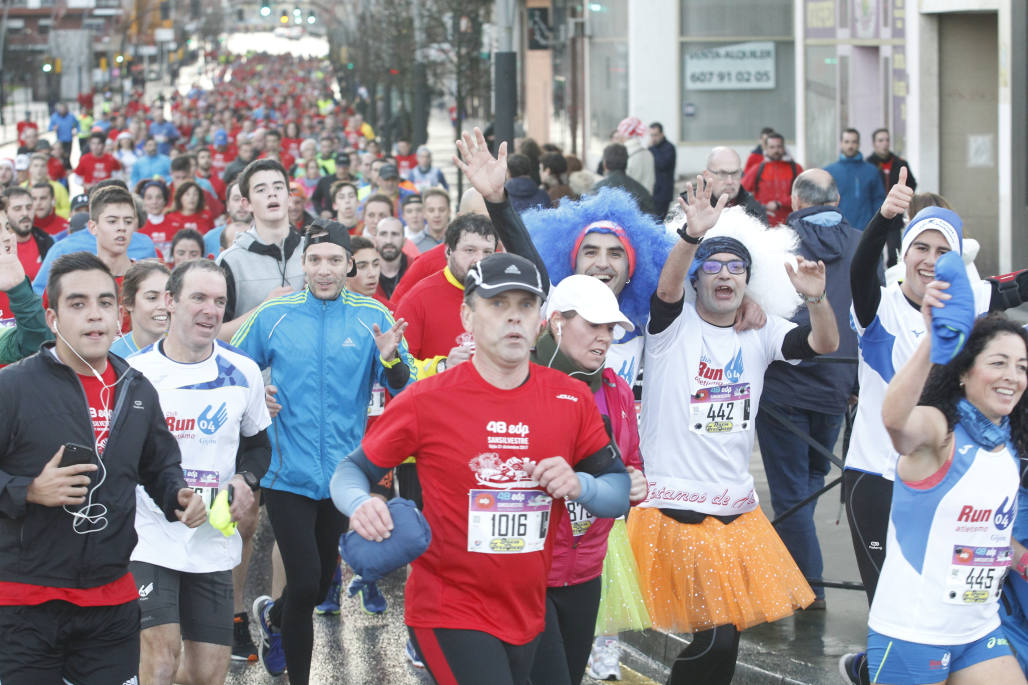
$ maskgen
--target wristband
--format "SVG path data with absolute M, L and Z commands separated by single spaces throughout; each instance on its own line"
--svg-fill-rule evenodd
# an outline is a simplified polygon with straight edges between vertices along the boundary
M 677 232 L 681 239 L 688 243 L 693 245 L 697 245 L 701 243 L 703 239 L 703 236 L 697 237 L 691 236 L 687 231 L 687 225 L 683 225 Z
M 1024 579 L 1028 580 L 1028 551 L 1022 555 L 1015 565 L 1015 571 Z
M 379 359 L 380 361 L 385 368 L 391 368 L 400 363 L 399 355 L 391 361 L 387 361 L 383 359 L 380 354 Z
M 802 295 L 804 301 L 808 304 L 818 304 L 825 300 L 826 296 L 826 291 L 823 291 L 821 295 L 814 297 Z

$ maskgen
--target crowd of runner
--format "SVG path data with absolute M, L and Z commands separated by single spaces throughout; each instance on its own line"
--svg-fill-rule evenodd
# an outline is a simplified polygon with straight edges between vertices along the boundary
M 585 677 L 620 679 L 618 633 L 652 628 L 692 635 L 670 665 L 669 683 L 729 683 L 735 672 L 741 630 L 803 611 L 826 610 L 811 496 L 823 485 L 828 462 L 805 445 L 788 452 L 785 424 L 833 449 L 851 396 L 859 391 L 843 479 L 856 560 L 871 610 L 866 651 L 841 658 L 840 676 L 855 683 L 1018 683 L 1028 671 L 1028 501 L 1021 491 L 1028 438 L 1028 335 L 1000 312 L 1028 300 L 1028 275 L 978 276 L 959 215 L 938 194 L 916 194 L 909 169 L 874 132 L 875 155 L 862 161 L 857 131 L 843 132 L 840 163 L 805 171 L 787 157 L 782 136 L 768 129 L 746 164 L 728 147 L 711 150 L 705 171 L 676 196 L 674 149 L 659 126 L 628 117 L 617 127 L 596 174 L 554 145 L 520 141 L 516 155 L 477 130 L 457 140 L 456 165 L 471 187 L 456 199 L 426 146 L 413 149 L 404 125 L 372 129 L 363 92 L 342 98 L 323 60 L 253 55 L 217 59 L 204 75 L 212 82 L 148 102 L 139 91 L 120 105 L 86 97 L 76 114 L 60 103 L 46 131 L 20 126 L 18 158 L 0 161 L 3 219 L 0 223 L 0 389 L 0 679 L 5 683 L 222 683 L 232 660 L 256 663 L 298 685 L 310 682 L 315 616 L 339 614 L 346 594 L 372 615 L 391 610 L 376 583 L 389 572 L 405 573 L 406 656 L 440 683 L 574 685 Z M 777 529 L 762 512 L 748 463 L 758 437 L 770 482 Z M 275 577 L 249 608 L 243 597 L 248 570 L 271 562 Z M 254 555 L 253 536 L 265 516 L 276 538 L 271 560 Z

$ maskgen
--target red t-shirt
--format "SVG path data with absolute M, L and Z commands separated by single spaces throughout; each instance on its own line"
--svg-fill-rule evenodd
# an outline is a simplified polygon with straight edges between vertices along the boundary
M 407 327 L 404 333 L 410 352 L 416 359 L 426 359 L 439 355 L 448 355 L 451 349 L 461 343 L 461 338 L 466 332 L 460 318 L 460 309 L 464 294 L 463 286 L 455 280 L 447 267 L 423 280 L 411 289 L 396 307 L 396 319 L 406 319 Z
M 113 171 L 121 170 L 122 166 L 120 162 L 110 154 L 106 154 L 96 157 L 90 153 L 86 153 L 81 156 L 74 173 L 82 177 L 84 186 L 88 187 L 98 182 L 111 178 Z
M 531 364 L 529 380 L 513 390 L 501 390 L 485 382 L 470 361 L 412 385 L 392 400 L 361 443 L 368 458 L 381 468 L 392 468 L 414 454 L 424 495 L 424 513 L 433 533 L 430 547 L 415 562 L 406 586 L 405 623 L 411 627 L 480 630 L 511 644 L 526 644 L 544 629 L 546 584 L 554 534 L 567 514 L 563 503 L 555 504 L 525 472 L 524 464 L 559 455 L 573 465 L 602 448 L 609 440 L 597 407 L 586 386 L 555 370 Z
M 416 154 L 411 154 L 407 155 L 397 155 L 396 158 L 398 172 L 401 177 L 406 177 L 410 170 L 417 166 L 417 161 Z
M 237 154 L 234 146 L 228 145 L 224 151 L 218 151 L 214 145 L 210 147 L 212 158 L 212 165 L 213 175 L 217 175 L 220 178 L 229 164 L 236 158 Z
M 67 229 L 68 225 L 68 220 L 61 217 L 52 211 L 47 217 L 34 219 L 34 225 L 50 235 L 55 235 Z
M 138 592 L 131 574 L 127 573 L 111 583 L 92 588 L 64 588 L 12 582 L 0 582 L 0 606 L 21 606 L 36 605 L 55 600 L 65 601 L 80 606 L 109 606 L 127 603 L 138 599 Z M 108 438 L 110 413 L 113 409 L 113 390 L 105 390 L 99 380 L 91 375 L 79 375 L 88 403 L 98 450 L 102 454 Z M 109 362 L 102 376 L 105 385 L 112 386 L 117 378 L 113 367 Z
M 445 242 L 428 250 L 420 255 L 415 263 L 411 264 L 394 290 L 391 300 L 396 307 L 405 296 L 417 283 L 445 267 L 446 265 Z
M 169 253 L 171 240 L 175 230 L 166 218 L 160 223 L 153 223 L 150 219 L 137 231 L 150 237 L 159 253 L 165 254 Z
M 214 224 L 214 218 L 209 209 L 205 208 L 202 212 L 187 215 L 180 212 L 170 212 L 165 215 L 165 223 L 169 227 L 166 229 L 168 236 L 173 237 L 179 230 L 186 229 L 192 229 L 204 234 L 212 228 Z

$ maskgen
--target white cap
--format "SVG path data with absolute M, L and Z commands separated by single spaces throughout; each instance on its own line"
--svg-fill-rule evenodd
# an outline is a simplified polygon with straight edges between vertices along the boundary
M 605 324 L 612 323 L 620 325 L 628 331 L 633 331 L 635 327 L 626 315 L 620 311 L 617 298 L 608 286 L 595 277 L 579 274 L 567 277 L 551 290 L 547 303 L 546 313 L 547 319 L 555 312 L 574 311 L 591 324 Z

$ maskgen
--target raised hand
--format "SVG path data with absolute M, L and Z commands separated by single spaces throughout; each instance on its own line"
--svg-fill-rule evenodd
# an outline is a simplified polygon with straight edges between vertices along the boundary
M 802 295 L 809 297 L 819 297 L 825 293 L 826 274 L 824 262 L 807 260 L 801 256 L 797 256 L 797 266 L 794 270 L 791 264 L 786 263 L 786 269 L 790 280 L 797 291 Z
M 0 239 L 0 290 L 6 292 L 25 281 L 26 275 L 20 260 L 17 255 L 13 233 L 4 227 L 0 227 L 0 231 L 3 235 Z
M 499 203 L 503 201 L 505 194 L 505 183 L 507 179 L 507 154 L 506 141 L 499 145 L 497 157 L 493 157 L 480 129 L 475 127 L 472 135 L 465 131 L 456 142 L 459 154 L 453 156 L 453 161 L 475 189 L 489 202 Z
M 886 219 L 891 219 L 907 212 L 914 194 L 914 191 L 906 185 L 908 174 L 908 170 L 905 166 L 900 169 L 897 183 L 891 188 L 880 210 L 880 214 Z
M 725 193 L 712 205 L 710 200 L 712 193 L 713 183 L 705 179 L 703 175 L 698 175 L 695 187 L 691 182 L 686 185 L 686 198 L 678 198 L 679 204 L 686 216 L 688 235 L 697 238 L 702 237 L 707 231 L 715 225 L 729 198 Z
M 403 338 L 403 333 L 407 326 L 407 322 L 401 318 L 388 330 L 383 332 L 376 323 L 372 327 L 376 345 L 378 348 L 382 359 L 388 361 L 392 359 L 395 355 L 399 345 Z

